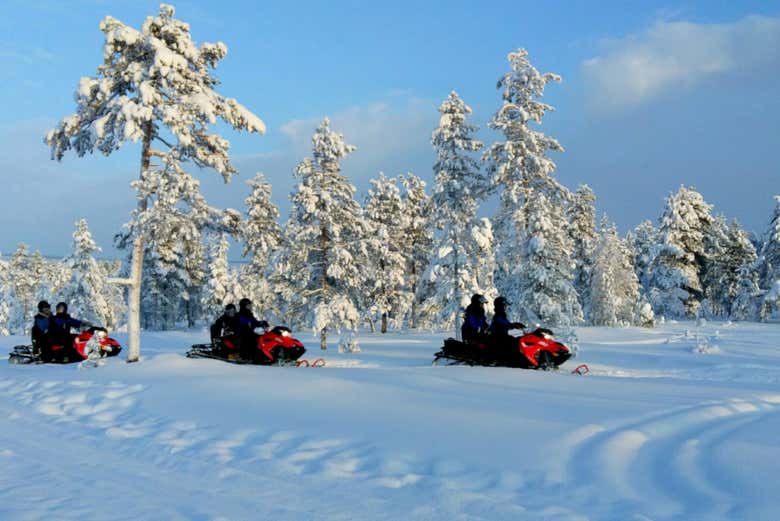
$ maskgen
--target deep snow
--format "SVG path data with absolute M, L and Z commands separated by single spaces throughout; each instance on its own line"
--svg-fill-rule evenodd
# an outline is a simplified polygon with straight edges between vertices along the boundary
M 14 366 L 0 362 L 0 519 L 299 520 L 319 519 L 652 520 L 778 520 L 780 467 L 780 326 L 769 324 L 665 324 L 655 329 L 579 328 L 581 354 L 556 373 L 497 368 L 433 367 L 429 364 L 442 339 L 441 335 L 363 334 L 363 353 L 344 355 L 328 351 L 326 368 L 286 368 L 238 366 L 211 360 L 183 358 L 187 345 L 205 340 L 205 331 L 144 333 L 141 362 L 132 365 L 113 358 L 100 368 L 79 369 L 75 366 Z M 2 358 L 22 337 L 0 337 Z M 571 368 L 586 362 L 592 370 L 587 376 L 570 375 Z M 312 347 L 306 358 L 317 358 L 322 352 Z M 318 345 L 310 335 L 301 336 L 308 346 Z

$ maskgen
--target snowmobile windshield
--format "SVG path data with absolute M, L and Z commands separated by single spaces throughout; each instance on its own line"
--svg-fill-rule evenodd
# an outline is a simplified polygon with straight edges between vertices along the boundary
M 292 336 L 292 332 L 290 328 L 283 326 L 275 326 L 272 331 L 276 334 L 282 336 Z
M 554 336 L 553 332 L 549 329 L 543 328 L 538 328 L 531 334 L 550 340 L 554 340 Z

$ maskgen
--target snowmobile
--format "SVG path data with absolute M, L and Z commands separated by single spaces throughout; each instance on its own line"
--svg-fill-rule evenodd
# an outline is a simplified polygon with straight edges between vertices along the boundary
M 235 340 L 228 338 L 223 338 L 215 343 L 193 345 L 185 355 L 189 358 L 211 358 L 239 364 L 272 365 L 297 365 L 296 362 L 306 351 L 303 344 L 298 340 L 292 337 L 292 330 L 284 326 L 277 326 L 256 336 L 257 346 L 252 352 L 251 358 L 242 357 Z
M 91 326 L 73 337 L 73 349 L 70 354 L 62 357 L 55 355 L 65 347 L 62 345 L 52 345 L 51 349 L 56 357 L 52 359 L 45 359 L 40 346 L 36 344 L 15 346 L 9 356 L 9 363 L 16 364 L 47 363 L 64 363 L 81 362 L 88 359 L 94 360 L 118 355 L 122 349 L 120 344 L 114 339 L 109 337 L 106 329 L 102 327 Z
M 488 336 L 484 342 L 467 343 L 451 338 L 445 340 L 443 348 L 434 355 L 433 366 L 443 363 L 447 365 L 494 366 L 518 368 L 547 370 L 556 369 L 574 355 L 571 350 L 561 343 L 556 341 L 551 330 L 544 328 L 538 328 L 517 338 L 510 337 L 513 342 L 502 345 L 492 345 Z

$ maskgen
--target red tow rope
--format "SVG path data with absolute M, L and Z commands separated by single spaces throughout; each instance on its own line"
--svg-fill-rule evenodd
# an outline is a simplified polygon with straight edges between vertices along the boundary
M 296 367 L 323 367 L 326 363 L 324 359 L 319 358 L 311 362 L 305 359 L 298 360 L 295 364 Z
M 582 364 L 578 366 L 570 373 L 572 374 L 583 375 L 589 373 L 589 368 L 586 364 Z

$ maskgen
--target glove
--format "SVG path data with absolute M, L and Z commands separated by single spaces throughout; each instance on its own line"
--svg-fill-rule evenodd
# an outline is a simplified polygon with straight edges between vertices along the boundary
M 517 323 L 512 323 L 512 329 L 525 329 L 526 327 L 523 323 L 519 322 L 515 322 Z
M 264 320 L 261 320 L 259 323 L 259 327 L 266 329 L 267 329 L 270 327 L 268 322 Z

